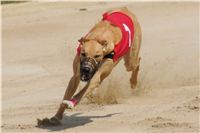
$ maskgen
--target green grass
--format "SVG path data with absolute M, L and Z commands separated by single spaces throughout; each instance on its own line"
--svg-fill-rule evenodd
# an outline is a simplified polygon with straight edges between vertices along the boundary
M 1 5 L 8 4 L 15 4 L 13 3 L 17 4 L 16 3 L 29 2 L 27 1 L 22 1 L 12 0 L 14 1 L 10 0 L 2 0 L 1 3 Z

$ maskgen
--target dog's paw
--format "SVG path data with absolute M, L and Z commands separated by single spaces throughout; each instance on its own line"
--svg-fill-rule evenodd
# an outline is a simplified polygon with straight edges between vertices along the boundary
M 49 119 L 50 118 L 45 118 L 41 120 L 42 119 L 37 119 L 37 126 L 40 127 L 54 126 L 62 125 L 61 124 L 61 120 L 54 116 L 55 117 L 53 117 Z

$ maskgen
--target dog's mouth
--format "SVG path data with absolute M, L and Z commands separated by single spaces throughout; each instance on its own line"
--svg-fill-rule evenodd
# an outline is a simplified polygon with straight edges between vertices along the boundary
M 81 81 L 84 81 L 85 82 L 90 80 L 93 76 L 98 68 L 99 64 L 95 59 L 88 57 L 84 59 L 80 62 L 80 77 Z

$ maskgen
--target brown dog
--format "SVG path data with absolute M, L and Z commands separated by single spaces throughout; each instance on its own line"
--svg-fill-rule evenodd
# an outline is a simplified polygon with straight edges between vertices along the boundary
M 135 15 L 129 11 L 126 7 L 117 9 L 106 12 L 103 16 L 103 19 L 92 28 L 87 35 L 79 40 L 80 44 L 77 50 L 77 54 L 74 60 L 73 65 L 73 75 L 69 83 L 64 96 L 63 101 L 60 106 L 55 116 L 47 120 L 51 125 L 55 125 L 60 124 L 64 112 L 66 108 L 73 108 L 81 99 L 84 95 L 89 96 L 93 90 L 98 87 L 103 80 L 110 74 L 112 70 L 118 63 L 123 57 L 126 69 L 132 72 L 130 80 L 131 87 L 134 89 L 137 83 L 137 77 L 139 69 L 140 62 L 139 53 L 141 42 L 141 29 Z M 80 92 L 73 96 L 77 89 L 79 84 L 80 80 L 88 82 L 85 86 Z M 39 125 L 40 124 L 45 121 L 38 120 Z

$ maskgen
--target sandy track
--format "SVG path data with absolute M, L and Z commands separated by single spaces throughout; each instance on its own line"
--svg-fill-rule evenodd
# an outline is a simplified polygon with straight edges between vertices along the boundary
M 2 6 L 2 36 L 3 68 L 2 111 L 2 123 L 1 127 L 3 132 L 45 132 L 49 131 L 66 132 L 109 132 L 164 133 L 190 133 L 199 132 L 199 104 L 200 100 L 199 89 L 199 44 L 198 19 L 199 15 L 198 11 L 199 3 L 106 3 L 102 2 L 94 3 L 71 3 L 27 3 L 6 5 Z M 84 98 L 82 103 L 73 110 L 66 111 L 62 126 L 57 127 L 41 128 L 36 127 L 36 118 L 51 117 L 55 112 L 61 100 L 68 82 L 72 73 L 71 64 L 76 51 L 77 44 L 77 40 L 82 36 L 101 18 L 101 14 L 106 10 L 115 7 L 123 6 L 127 6 L 136 13 L 140 21 L 143 32 L 143 39 L 141 53 L 142 58 L 138 88 L 134 91 L 130 91 L 129 80 L 130 74 L 126 72 L 122 62 L 116 67 L 111 75 L 103 84 L 99 93 L 100 98 L 96 100 L 101 103 L 100 105 L 88 103 Z M 107 104 L 113 101 L 119 104 Z M 86 11 L 80 11 L 81 8 L 86 8 Z

